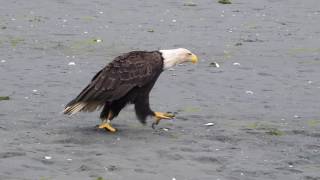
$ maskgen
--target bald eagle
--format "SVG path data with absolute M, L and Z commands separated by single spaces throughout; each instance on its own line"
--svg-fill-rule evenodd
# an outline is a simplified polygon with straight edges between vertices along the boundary
M 156 119 L 152 126 L 158 124 L 161 119 L 170 119 L 174 117 L 172 114 L 152 111 L 149 104 L 149 94 L 159 76 L 163 71 L 176 65 L 187 62 L 197 63 L 198 59 L 197 56 L 192 53 L 189 50 L 182 48 L 177 49 L 150 51 L 133 51 L 116 57 L 112 62 L 107 65 L 94 76 L 89 84 L 82 90 L 78 96 L 67 104 L 64 110 L 64 114 L 72 115 L 80 111 L 91 112 L 103 107 L 100 117 L 102 121 L 98 128 L 109 130 L 111 132 L 116 132 L 116 129 L 111 126 L 111 120 L 116 117 L 127 104 L 134 104 L 137 118 L 141 123 L 145 124 L 147 116 L 152 116 Z

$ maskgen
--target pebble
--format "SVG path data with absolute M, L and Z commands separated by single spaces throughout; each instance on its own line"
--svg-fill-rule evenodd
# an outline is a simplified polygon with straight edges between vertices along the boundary
M 216 124 L 211 122 L 209 123 L 203 124 L 206 126 L 214 126 Z
M 163 128 L 163 130 L 167 132 L 168 131 L 170 130 L 166 128 Z
M 75 62 L 69 62 L 68 65 L 70 66 L 74 66 L 75 64 Z
M 102 40 L 100 39 L 95 39 L 94 41 L 98 43 L 102 42 Z
M 44 156 L 44 159 L 49 160 L 53 159 L 52 158 L 51 156 Z
M 248 91 L 247 89 L 246 94 L 250 95 L 254 94 L 254 92 L 249 90 Z
M 240 63 L 236 62 L 234 62 L 233 65 L 236 66 L 240 66 Z
M 214 67 L 219 68 L 220 66 L 217 62 L 213 62 L 209 64 Z
M 5 63 L 7 61 L 5 60 L 1 60 L 1 63 Z

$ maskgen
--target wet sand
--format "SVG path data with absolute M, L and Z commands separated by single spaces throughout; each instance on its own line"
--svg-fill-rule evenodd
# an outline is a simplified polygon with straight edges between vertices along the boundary
M 230 5 L 223 5 L 211 0 L 195 1 L 196 6 L 185 6 L 186 1 L 95 1 L 57 0 L 7 1 L 1 0 L 0 7 L 0 96 L 10 96 L 10 100 L 0 102 L 0 179 L 37 179 L 41 180 L 62 179 L 99 179 L 112 180 L 133 179 L 182 180 L 293 179 L 313 180 L 320 179 L 320 94 L 320 43 L 320 2 L 316 0 L 301 1 L 297 0 L 286 1 L 282 0 L 235 1 Z M 69 118 L 61 114 L 65 104 L 79 93 L 97 71 L 119 54 L 133 50 L 149 50 L 182 47 L 190 49 L 200 57 L 200 64 L 179 66 L 162 74 L 151 94 L 151 105 L 154 110 L 177 112 L 175 120 L 161 122 L 156 131 L 151 128 L 151 118 L 147 126 L 142 126 L 136 119 L 131 107 L 126 108 L 113 123 L 120 131 L 113 135 L 96 129 L 99 112 L 89 114 L 81 113 Z M 212 62 L 219 62 L 220 68 L 211 67 Z M 214 126 L 205 126 L 206 123 L 214 123 Z

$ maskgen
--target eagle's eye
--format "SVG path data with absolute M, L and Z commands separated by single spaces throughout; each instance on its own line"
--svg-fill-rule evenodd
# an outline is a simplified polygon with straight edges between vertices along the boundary
M 187 53 L 188 56 L 191 56 L 193 54 L 191 53 Z

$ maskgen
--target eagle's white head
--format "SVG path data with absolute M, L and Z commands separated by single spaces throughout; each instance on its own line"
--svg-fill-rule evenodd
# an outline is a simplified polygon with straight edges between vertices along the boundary
M 162 68 L 167 69 L 179 64 L 187 62 L 197 63 L 198 61 L 198 59 L 196 55 L 192 53 L 188 50 L 183 48 L 178 48 L 178 49 L 160 50 L 161 54 L 162 52 L 162 56 L 164 59 L 164 67 Z

